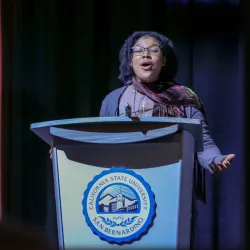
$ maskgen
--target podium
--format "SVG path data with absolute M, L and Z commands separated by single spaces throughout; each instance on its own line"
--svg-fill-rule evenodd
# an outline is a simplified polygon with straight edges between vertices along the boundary
M 53 146 L 52 154 L 59 244 L 60 249 L 132 249 L 189 249 L 191 232 L 193 182 L 194 154 L 203 150 L 202 128 L 200 120 L 177 118 L 149 117 L 103 117 L 101 118 L 92 118 L 70 119 L 36 123 L 31 124 L 31 130 L 46 143 Z

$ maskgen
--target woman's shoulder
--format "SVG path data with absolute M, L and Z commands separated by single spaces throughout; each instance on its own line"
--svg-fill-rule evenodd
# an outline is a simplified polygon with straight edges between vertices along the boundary
M 189 87 L 183 85 L 176 82 L 171 82 L 169 83 L 170 89 L 172 89 L 180 93 L 181 94 L 185 94 L 185 96 L 190 97 L 192 97 L 199 98 L 197 94 Z
M 110 92 L 110 93 L 106 95 L 102 102 L 100 113 L 100 116 L 115 116 L 117 107 L 118 105 L 119 99 L 123 92 L 125 91 L 126 87 L 127 86 L 123 86 L 123 87 L 118 88 Z
M 198 96 L 192 89 L 188 87 L 175 82 L 171 82 L 169 85 L 168 91 L 170 94 L 172 102 L 182 105 L 186 107 L 195 107 L 203 113 L 204 113 L 204 110 L 203 105 L 201 100 Z
M 123 93 L 127 86 L 124 86 L 120 87 L 112 91 L 105 96 L 104 100 L 108 101 L 108 100 L 112 99 L 113 100 L 115 98 L 119 98 L 122 93 Z

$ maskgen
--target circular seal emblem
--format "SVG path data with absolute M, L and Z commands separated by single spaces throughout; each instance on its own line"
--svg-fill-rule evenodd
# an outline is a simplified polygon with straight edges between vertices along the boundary
M 156 205 L 153 193 L 148 183 L 139 175 L 134 172 L 134 171 L 123 168 L 111 168 L 94 177 L 94 179 L 89 183 L 87 189 L 85 190 L 82 203 L 83 207 L 83 214 L 85 217 L 86 222 L 94 234 L 98 235 L 103 240 L 105 240 L 111 244 L 116 244 L 120 245 L 125 244 L 130 244 L 139 239 L 148 232 L 149 228 L 153 225 L 155 214 Z

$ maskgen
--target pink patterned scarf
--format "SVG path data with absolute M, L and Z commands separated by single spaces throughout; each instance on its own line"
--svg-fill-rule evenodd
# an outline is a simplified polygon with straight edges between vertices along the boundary
M 149 98 L 154 102 L 153 116 L 176 117 L 182 118 L 186 117 L 184 106 L 191 106 L 195 107 L 204 113 L 203 105 L 197 95 L 193 91 L 186 87 L 182 85 L 178 84 L 174 82 L 168 83 L 158 81 L 153 83 L 142 83 L 135 79 L 135 76 L 132 80 L 132 83 L 135 89 L 142 94 L 146 95 Z

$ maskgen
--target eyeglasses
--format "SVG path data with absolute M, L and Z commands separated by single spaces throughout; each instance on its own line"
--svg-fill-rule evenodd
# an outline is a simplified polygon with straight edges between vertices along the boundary
M 147 48 L 145 48 L 137 45 L 133 47 L 132 46 L 132 51 L 134 55 L 138 55 L 139 56 L 143 55 L 146 50 L 150 55 L 158 55 L 160 53 L 161 49 L 161 47 L 157 45 L 153 45 Z

